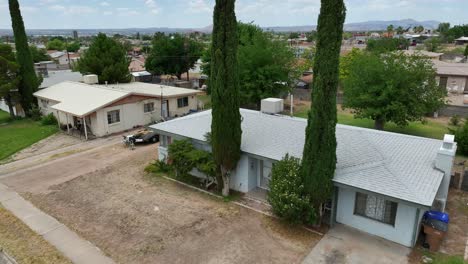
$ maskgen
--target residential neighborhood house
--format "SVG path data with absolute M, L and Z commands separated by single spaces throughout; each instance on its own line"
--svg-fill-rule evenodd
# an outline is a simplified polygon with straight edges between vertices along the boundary
M 33 94 L 39 100 L 37 101 L 43 115 L 54 113 L 60 124 L 65 126 L 68 131 L 77 130 L 83 133 L 86 138 L 90 136 L 100 137 L 156 122 L 161 120 L 185 115 L 198 109 L 198 100 L 196 96 L 199 92 L 195 90 L 136 82 L 123 84 L 103 85 L 97 85 L 97 76 L 84 76 L 85 83 L 66 81 L 41 90 Z
M 457 94 L 461 94 L 468 93 L 468 63 L 452 63 L 434 60 L 434 66 L 437 72 L 437 76 L 436 78 L 438 82 L 440 87 L 446 88 L 448 92 Z
M 432 208 L 443 211 L 446 203 L 453 159 L 457 148 L 453 136 L 446 135 L 444 141 L 349 126 L 338 124 L 336 129 L 338 146 L 337 151 L 337 164 L 334 179 L 335 193 L 330 212 L 332 223 L 341 223 L 411 248 L 415 244 L 420 230 L 420 223 L 424 212 Z M 245 193 L 263 189 L 268 190 L 272 167 L 275 162 L 283 158 L 287 153 L 296 157 L 302 157 L 307 119 L 267 114 L 257 111 L 241 109 L 242 121 L 242 133 L 241 156 L 236 169 L 231 175 L 230 188 Z M 211 111 L 206 111 L 150 126 L 162 136 L 158 150 L 159 160 L 167 160 L 169 144 L 175 140 L 190 139 L 197 149 L 211 150 L 205 137 L 211 126 Z M 198 171 L 194 170 L 193 175 L 203 177 Z

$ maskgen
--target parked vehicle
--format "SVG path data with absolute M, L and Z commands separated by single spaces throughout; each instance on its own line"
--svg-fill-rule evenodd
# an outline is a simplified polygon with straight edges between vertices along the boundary
M 124 143 L 127 144 L 134 143 L 132 144 L 141 143 L 154 143 L 159 142 L 159 135 L 155 132 L 151 130 L 147 129 L 143 129 L 145 130 L 141 130 L 136 133 L 132 135 L 130 135 L 124 136 Z

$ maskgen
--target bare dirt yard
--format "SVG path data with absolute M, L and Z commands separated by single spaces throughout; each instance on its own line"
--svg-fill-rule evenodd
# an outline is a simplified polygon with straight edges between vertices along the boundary
M 277 220 L 193 190 L 168 180 L 148 175 L 143 172 L 143 168 L 156 157 L 157 151 L 156 145 L 143 145 L 132 151 L 116 143 L 84 152 L 72 154 L 43 164 L 33 170 L 22 169 L 3 178 L 0 175 L 0 181 L 19 192 L 45 212 L 55 217 L 60 221 L 97 246 L 117 262 L 122 263 L 300 263 L 321 237 L 297 227 L 290 227 Z

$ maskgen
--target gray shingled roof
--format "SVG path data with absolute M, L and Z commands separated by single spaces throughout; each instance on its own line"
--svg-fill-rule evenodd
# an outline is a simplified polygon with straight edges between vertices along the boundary
M 343 125 L 337 125 L 337 167 L 334 179 L 335 182 L 378 193 L 399 199 L 427 206 L 431 206 L 444 174 L 433 167 L 438 149 L 442 144 L 442 140 L 437 140 L 355 127 Z M 301 158 L 305 137 L 306 119 L 267 115 L 256 111 L 241 109 L 241 114 L 243 118 L 242 127 L 242 141 L 241 148 L 243 152 L 265 157 L 274 160 L 280 160 L 286 153 Z M 150 126 L 159 131 L 205 141 L 205 134 L 210 131 L 211 117 L 211 111 L 206 111 Z

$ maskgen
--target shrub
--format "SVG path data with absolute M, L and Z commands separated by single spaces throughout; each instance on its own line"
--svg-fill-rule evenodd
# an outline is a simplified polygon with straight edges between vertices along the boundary
M 172 162 L 176 175 L 176 177 L 184 176 L 188 174 L 191 169 L 195 168 L 210 177 L 215 177 L 215 164 L 213 158 L 212 153 L 206 151 L 195 149 L 189 140 L 177 140 L 170 144 L 168 150 L 169 158 Z
M 145 167 L 145 172 L 152 173 L 157 173 L 159 172 L 166 173 L 172 170 L 172 166 L 168 164 L 164 161 L 157 160 L 153 163 L 152 163 Z
M 455 140 L 457 143 L 457 153 L 467 156 L 468 156 L 468 122 L 464 122 L 466 123 L 462 126 L 460 126 L 455 129 L 449 129 L 450 132 L 455 135 Z
M 461 117 L 459 115 L 455 115 L 451 117 L 449 121 L 449 124 L 453 126 L 459 126 L 462 121 Z
M 42 116 L 40 109 L 36 106 L 34 104 L 29 112 L 29 116 L 30 116 L 32 120 L 37 121 L 41 120 L 41 116 Z
M 268 194 L 268 200 L 272 207 L 273 212 L 278 216 L 292 223 L 304 223 L 313 224 L 315 220 L 315 214 L 309 197 L 305 194 L 303 181 L 300 175 L 300 159 L 287 155 L 284 158 L 273 165 L 272 172 L 272 178 L 269 185 L 270 186 L 270 190 Z
M 51 113 L 50 113 L 47 115 L 42 117 L 41 122 L 41 124 L 45 126 L 48 125 L 57 125 L 58 122 L 55 116 Z

